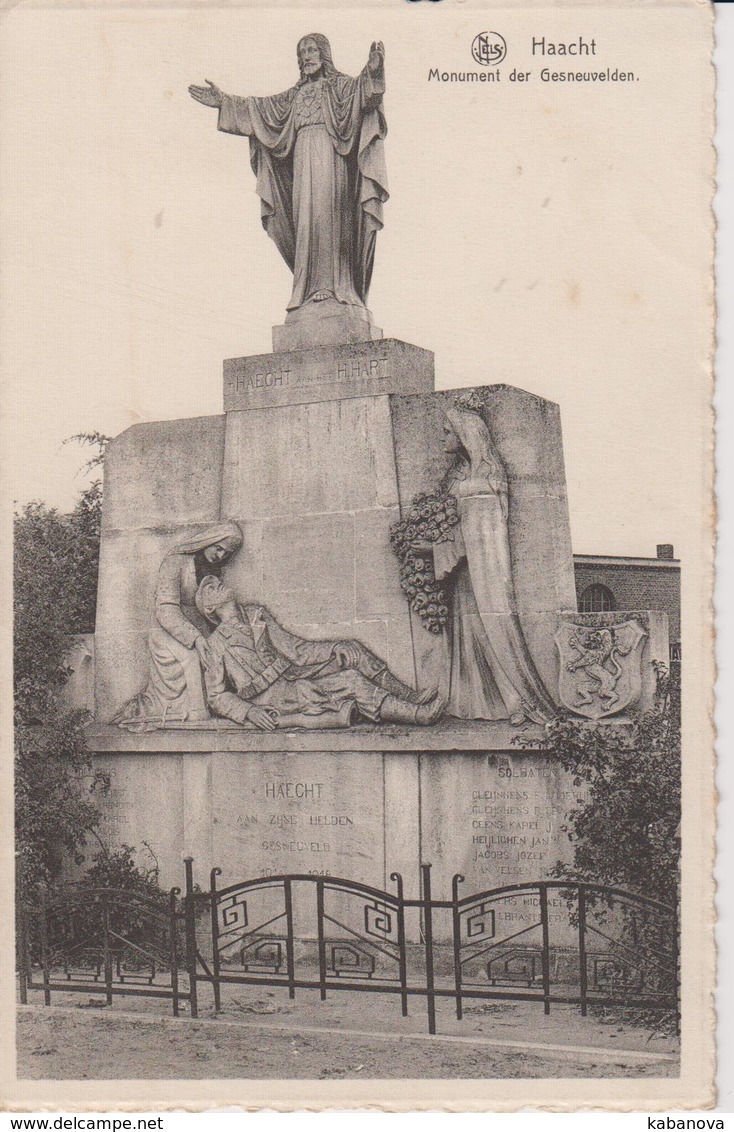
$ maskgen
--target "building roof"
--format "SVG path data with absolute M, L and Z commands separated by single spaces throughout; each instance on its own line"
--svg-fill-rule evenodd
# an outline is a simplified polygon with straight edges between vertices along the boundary
M 668 570 L 673 569 L 680 570 L 680 559 L 672 559 L 645 557 L 636 557 L 601 555 L 589 555 L 573 554 L 574 565 L 630 568 L 661 569 Z

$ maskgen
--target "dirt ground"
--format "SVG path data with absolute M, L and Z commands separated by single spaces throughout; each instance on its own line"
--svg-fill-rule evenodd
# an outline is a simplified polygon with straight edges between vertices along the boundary
M 19 1006 L 17 1027 L 18 1077 L 22 1079 L 193 1079 L 205 1078 L 282 1079 L 632 1077 L 677 1077 L 679 1070 L 676 1040 L 651 1036 L 649 1030 L 610 1018 L 581 1018 L 577 1007 L 555 1006 L 548 1017 L 537 1003 L 479 1003 L 466 1007 L 464 1019 L 458 1023 L 447 1000 L 438 1004 L 437 1036 L 428 1036 L 424 1008 L 414 1003 L 407 1019 L 401 1016 L 399 1004 L 388 996 L 342 993 L 321 1002 L 316 992 L 301 991 L 293 1002 L 284 991 L 238 987 L 218 1015 L 206 998 L 200 1005 L 200 1019 L 172 1018 L 169 1004 L 158 1000 L 118 999 L 109 1007 L 89 995 L 54 994 L 52 1007 L 44 1007 L 41 994 L 30 992 L 28 1006 Z

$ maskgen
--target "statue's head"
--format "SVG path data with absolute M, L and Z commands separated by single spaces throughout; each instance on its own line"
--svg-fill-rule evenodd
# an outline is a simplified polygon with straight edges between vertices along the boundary
M 203 555 L 206 561 L 214 565 L 222 564 L 232 557 L 239 545 L 233 538 L 224 538 L 204 548 Z
M 452 454 L 460 452 L 464 449 L 456 430 L 447 416 L 443 423 L 444 451 Z
M 195 599 L 195 603 L 198 610 L 206 619 L 214 623 L 219 622 L 222 608 L 231 603 L 236 604 L 236 598 L 233 590 L 222 580 L 211 575 L 207 575 L 202 580 L 198 587 Z
M 484 403 L 473 389 L 456 397 L 452 408 L 447 409 L 444 425 L 444 449 L 448 452 L 464 451 L 471 459 L 475 452 L 484 448 L 489 433 L 483 417 Z
M 175 547 L 175 553 L 192 554 L 202 554 L 206 561 L 214 565 L 218 565 L 229 560 L 242 545 L 242 533 L 238 525 L 231 521 L 223 521 L 214 525 L 197 535 L 188 539 Z
M 505 473 L 501 459 L 493 443 L 484 415 L 486 409 L 485 402 L 474 389 L 456 397 L 454 408 L 446 410 L 446 422 L 444 426 L 444 450 L 453 453 L 463 452 L 469 460 L 473 476 L 481 478 L 487 475 L 500 480 L 505 479 Z
M 297 46 L 297 57 L 302 81 L 314 78 L 322 74 L 327 77 L 335 73 L 330 44 L 327 38 L 319 33 L 311 33 L 301 38 Z

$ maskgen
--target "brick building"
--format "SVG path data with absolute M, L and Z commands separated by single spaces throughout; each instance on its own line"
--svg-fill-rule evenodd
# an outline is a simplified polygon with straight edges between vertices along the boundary
M 575 579 L 579 612 L 599 612 L 609 610 L 659 610 L 668 614 L 670 627 L 671 659 L 680 659 L 680 561 L 674 558 L 674 547 L 669 544 L 657 545 L 657 556 L 653 558 L 596 555 L 574 555 Z

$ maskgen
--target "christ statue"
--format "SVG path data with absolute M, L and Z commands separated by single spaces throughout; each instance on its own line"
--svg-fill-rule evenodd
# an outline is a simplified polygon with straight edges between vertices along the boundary
M 270 97 L 242 97 L 226 94 L 207 79 L 207 87 L 189 86 L 190 95 L 202 104 L 219 108 L 218 129 L 250 138 L 251 165 L 256 176 L 263 226 L 293 273 L 293 288 L 288 311 L 326 300 L 365 309 L 371 277 L 377 231 L 382 227 L 382 207 L 387 198 L 383 143 L 387 130 L 381 102 L 384 90 L 384 45 L 373 42 L 366 65 L 356 80 L 336 70 L 327 38 L 314 32 L 301 39 L 296 48 L 301 79 L 287 91 Z

